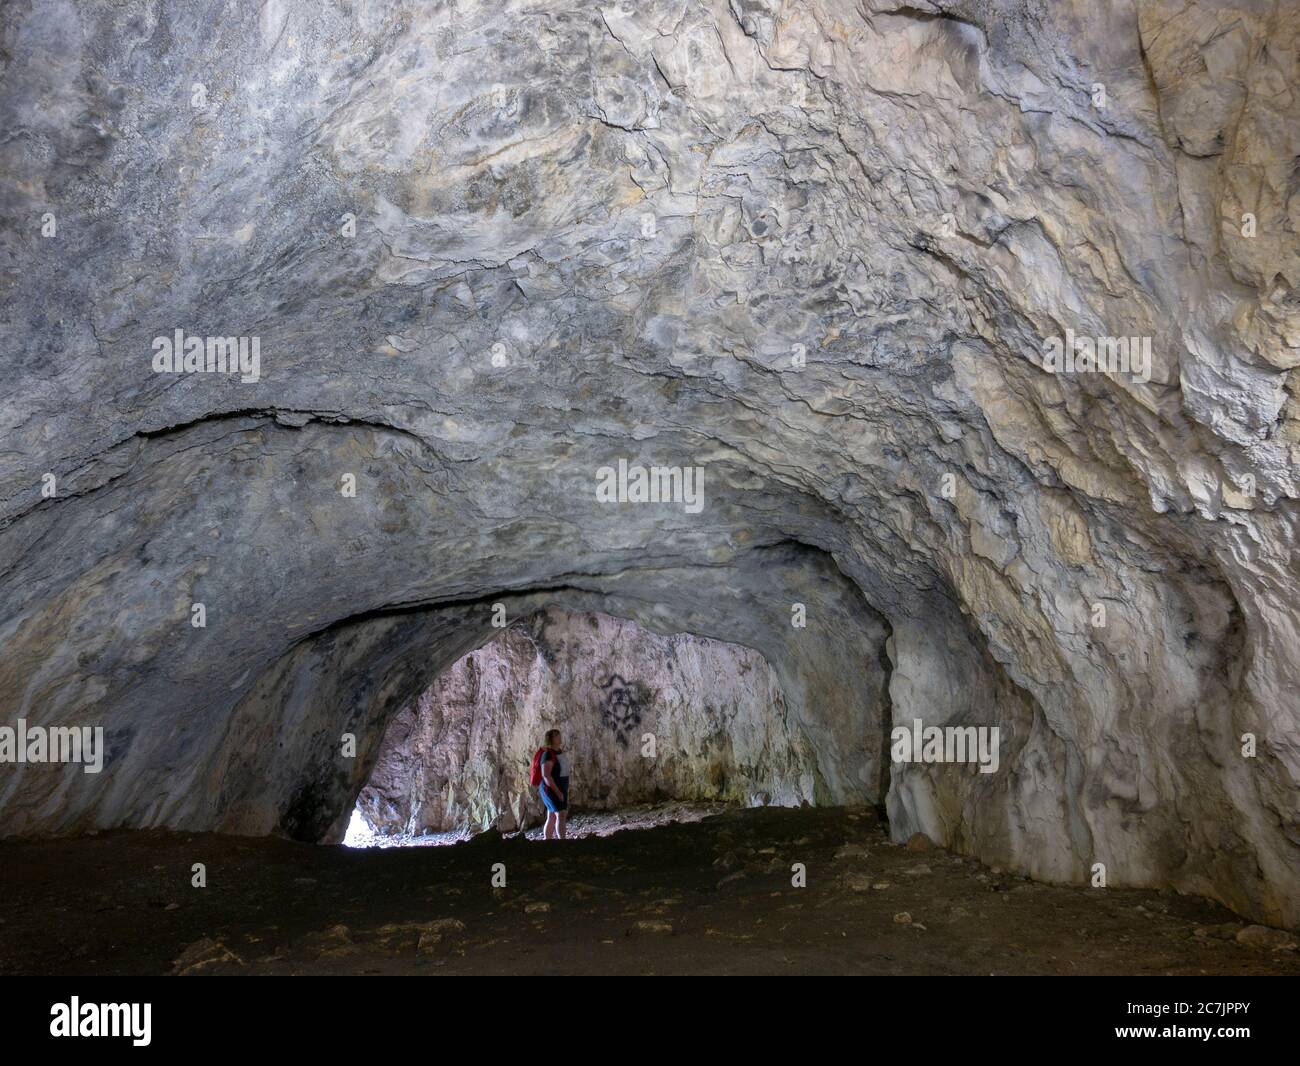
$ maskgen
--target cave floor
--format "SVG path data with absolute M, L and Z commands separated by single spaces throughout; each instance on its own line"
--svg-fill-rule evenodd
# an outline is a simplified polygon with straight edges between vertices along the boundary
M 1248 924 L 1214 903 L 1168 892 L 1053 886 L 1029 882 L 938 849 L 914 850 L 890 843 L 876 814 L 868 809 L 737 809 L 697 822 L 554 843 L 486 835 L 459 846 L 357 850 L 268 839 L 152 831 L 117 831 L 76 839 L 0 843 L 0 974 L 643 974 L 647 973 L 1022 974 L 1300 974 L 1300 951 L 1238 944 L 1234 935 Z M 207 888 L 191 888 L 192 864 L 206 864 Z M 791 887 L 791 865 L 806 864 L 807 888 Z M 505 864 L 506 888 L 491 888 L 493 864 Z
M 575 811 L 571 814 L 567 828 L 568 839 L 580 839 L 591 836 L 608 836 L 616 832 L 639 831 L 660 827 L 671 823 L 694 822 L 729 811 L 731 805 L 722 803 L 688 802 L 674 802 L 632 805 L 614 810 Z M 362 828 L 355 831 L 351 829 L 344 841 L 352 846 L 385 848 L 398 847 L 443 846 L 468 842 L 475 834 L 468 830 L 435 833 L 379 835 Z M 525 832 L 528 839 L 543 840 L 543 828 L 538 826 Z

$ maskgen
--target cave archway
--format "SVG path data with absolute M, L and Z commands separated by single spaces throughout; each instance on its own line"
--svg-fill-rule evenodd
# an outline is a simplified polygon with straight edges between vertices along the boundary
M 582 580 L 587 586 L 499 596 L 462 604 L 387 612 L 344 623 L 299 644 L 260 681 L 234 711 L 222 745 L 212 753 L 212 789 L 222 798 L 219 827 L 232 832 L 280 832 L 303 840 L 341 840 L 355 797 L 369 778 L 392 717 L 464 655 L 500 636 L 493 619 L 520 620 L 550 609 L 612 615 L 659 634 L 687 633 L 750 648 L 770 663 L 786 704 L 814 753 L 815 769 L 807 798 L 820 804 L 879 803 L 886 773 L 882 737 L 888 726 L 887 626 L 825 554 L 793 543 L 747 553 L 734 567 L 678 567 Z M 266 733 L 268 717 L 277 723 L 275 733 Z M 356 741 L 345 754 L 340 738 Z
M 571 761 L 570 803 L 581 820 L 569 830 L 580 835 L 584 816 L 640 805 L 673 803 L 798 806 L 828 800 L 854 804 L 878 799 L 865 788 L 855 795 L 830 795 L 804 722 L 791 714 L 775 670 L 754 650 L 686 634 L 658 635 L 632 622 L 601 614 L 575 614 L 551 608 L 504 627 L 492 640 L 457 661 L 393 717 L 348 829 L 360 826 L 390 841 L 489 830 L 511 833 L 541 825 L 545 812 L 527 778 L 528 763 L 547 729 L 559 729 Z M 857 719 L 833 723 L 815 718 L 811 724 L 839 761 L 863 759 L 872 781 L 872 754 L 882 750 L 881 709 L 864 703 Z
M 106 763 L 98 775 L 27 767 L 0 777 L 0 834 L 49 836 L 125 825 L 335 839 L 393 713 L 451 663 L 489 638 L 494 603 L 516 618 L 554 605 L 747 645 L 769 660 L 818 753 L 819 800 L 884 794 L 894 835 L 915 833 L 1037 878 L 1083 883 L 1100 862 L 1114 884 L 1203 892 L 1258 920 L 1300 927 L 1297 531 L 1295 133 L 1289 24 L 1263 5 L 1208 5 L 1197 19 L 1165 19 L 1158 3 L 1100 30 L 1070 5 L 945 3 L 943 13 L 824 0 L 788 19 L 766 0 L 591 10 L 544 3 L 376 9 L 295 0 L 168 16 L 93 0 L 4 6 L 5 207 L 19 223 L 0 231 L 11 398 L 0 411 L 0 685 L 10 722 L 104 728 Z M 881 753 L 841 752 L 836 730 L 873 713 L 891 721 L 999 727 L 1004 749 L 995 775 L 900 765 L 883 785 Z M 184 336 L 212 355 L 256 345 L 261 363 L 238 372 L 156 359 Z M 648 467 L 693 476 L 690 498 L 623 496 L 622 470 Z M 1068 340 L 1095 354 L 1132 338 L 1146 366 L 1051 365 Z M 202 109 L 190 103 L 197 67 L 212 72 Z

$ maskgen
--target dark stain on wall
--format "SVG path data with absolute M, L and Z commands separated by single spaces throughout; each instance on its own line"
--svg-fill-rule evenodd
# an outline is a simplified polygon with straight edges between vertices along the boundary
M 633 729 L 641 723 L 644 711 L 649 703 L 649 690 L 640 681 L 628 682 L 618 674 L 613 674 L 598 684 L 600 690 L 599 705 L 602 724 L 613 732 L 618 743 L 626 749 Z

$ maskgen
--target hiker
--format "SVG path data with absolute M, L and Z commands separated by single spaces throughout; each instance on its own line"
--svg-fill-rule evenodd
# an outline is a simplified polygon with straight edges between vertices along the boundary
M 544 746 L 535 753 L 530 777 L 530 781 L 538 787 L 540 797 L 547 811 L 543 839 L 566 839 L 568 803 L 569 765 L 568 755 L 561 751 L 561 732 L 557 729 L 550 729 L 545 735 Z

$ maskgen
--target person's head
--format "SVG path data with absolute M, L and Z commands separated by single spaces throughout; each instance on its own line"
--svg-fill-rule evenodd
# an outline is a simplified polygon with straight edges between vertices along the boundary
M 557 729 L 551 729 L 546 732 L 544 741 L 545 747 L 552 749 L 559 749 L 561 745 L 561 732 Z

